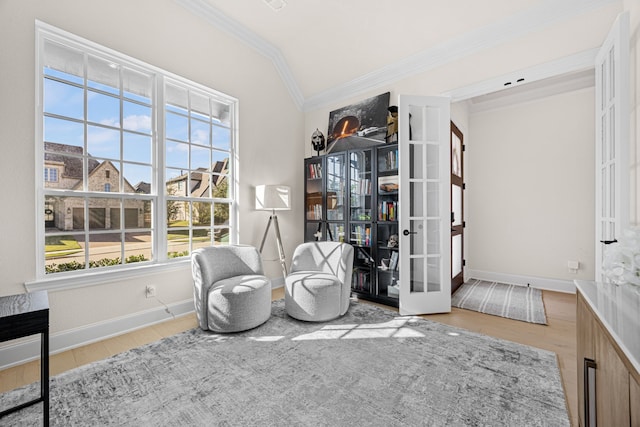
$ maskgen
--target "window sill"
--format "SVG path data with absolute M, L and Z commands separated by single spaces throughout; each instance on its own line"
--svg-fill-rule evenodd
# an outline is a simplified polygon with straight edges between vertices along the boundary
M 174 260 L 170 262 L 131 267 L 121 269 L 80 274 L 73 273 L 68 275 L 63 273 L 55 274 L 55 277 L 49 277 L 24 283 L 27 292 L 43 290 L 51 291 L 66 290 L 90 286 L 95 285 L 99 285 L 162 272 L 178 270 L 182 270 L 189 267 L 190 259 L 187 258 L 183 260 Z

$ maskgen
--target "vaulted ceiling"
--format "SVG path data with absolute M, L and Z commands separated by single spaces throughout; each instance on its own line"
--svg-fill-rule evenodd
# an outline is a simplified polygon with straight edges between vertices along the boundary
M 570 23 L 576 17 L 616 4 L 621 6 L 622 0 L 400 0 L 394 2 L 378 0 L 175 0 L 219 29 L 229 32 L 271 59 L 296 103 L 302 108 L 315 104 L 329 94 L 355 92 L 368 85 L 374 86 L 416 74 L 523 36 L 543 31 L 550 26 L 567 22 L 567 37 L 572 37 Z

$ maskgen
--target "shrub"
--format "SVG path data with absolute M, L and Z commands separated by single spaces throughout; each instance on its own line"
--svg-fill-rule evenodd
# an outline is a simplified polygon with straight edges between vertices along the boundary
M 187 249 L 186 251 L 178 252 L 168 252 L 168 257 L 171 258 L 176 258 L 185 256 L 189 255 L 189 253 Z
M 45 274 L 78 270 L 82 270 L 85 269 L 85 263 L 75 261 L 71 261 L 66 263 L 45 265 Z M 119 257 L 114 258 L 105 258 L 98 260 L 89 261 L 89 268 L 96 268 L 109 266 L 120 265 L 121 261 Z M 141 254 L 139 255 L 131 255 L 125 259 L 125 263 L 132 263 L 146 261 L 148 260 Z

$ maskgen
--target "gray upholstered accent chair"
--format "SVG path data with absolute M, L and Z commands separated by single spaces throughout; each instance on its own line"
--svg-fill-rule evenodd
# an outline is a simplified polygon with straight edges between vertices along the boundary
M 354 251 L 352 246 L 344 243 L 334 242 L 308 242 L 300 245 L 295 249 L 292 260 L 291 271 L 285 279 L 285 309 L 290 316 L 300 320 L 309 321 L 325 321 L 340 317 L 346 313 L 349 307 Z
M 192 254 L 192 269 L 194 284 L 194 295 L 195 309 L 200 328 L 217 332 L 237 332 L 257 327 L 269 319 L 271 312 L 271 281 L 264 275 L 261 257 L 257 249 L 251 246 L 231 245 L 229 246 L 212 246 L 195 250 Z

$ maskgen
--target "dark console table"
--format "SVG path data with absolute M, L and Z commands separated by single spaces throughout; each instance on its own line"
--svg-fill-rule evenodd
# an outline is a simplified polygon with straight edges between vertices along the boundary
M 45 290 L 23 294 L 0 297 L 0 342 L 11 340 L 36 334 L 41 334 L 41 390 L 40 397 L 6 410 L 0 411 L 0 418 L 4 416 L 39 402 L 43 402 L 43 414 L 44 426 L 49 426 L 49 308 L 48 295 Z

